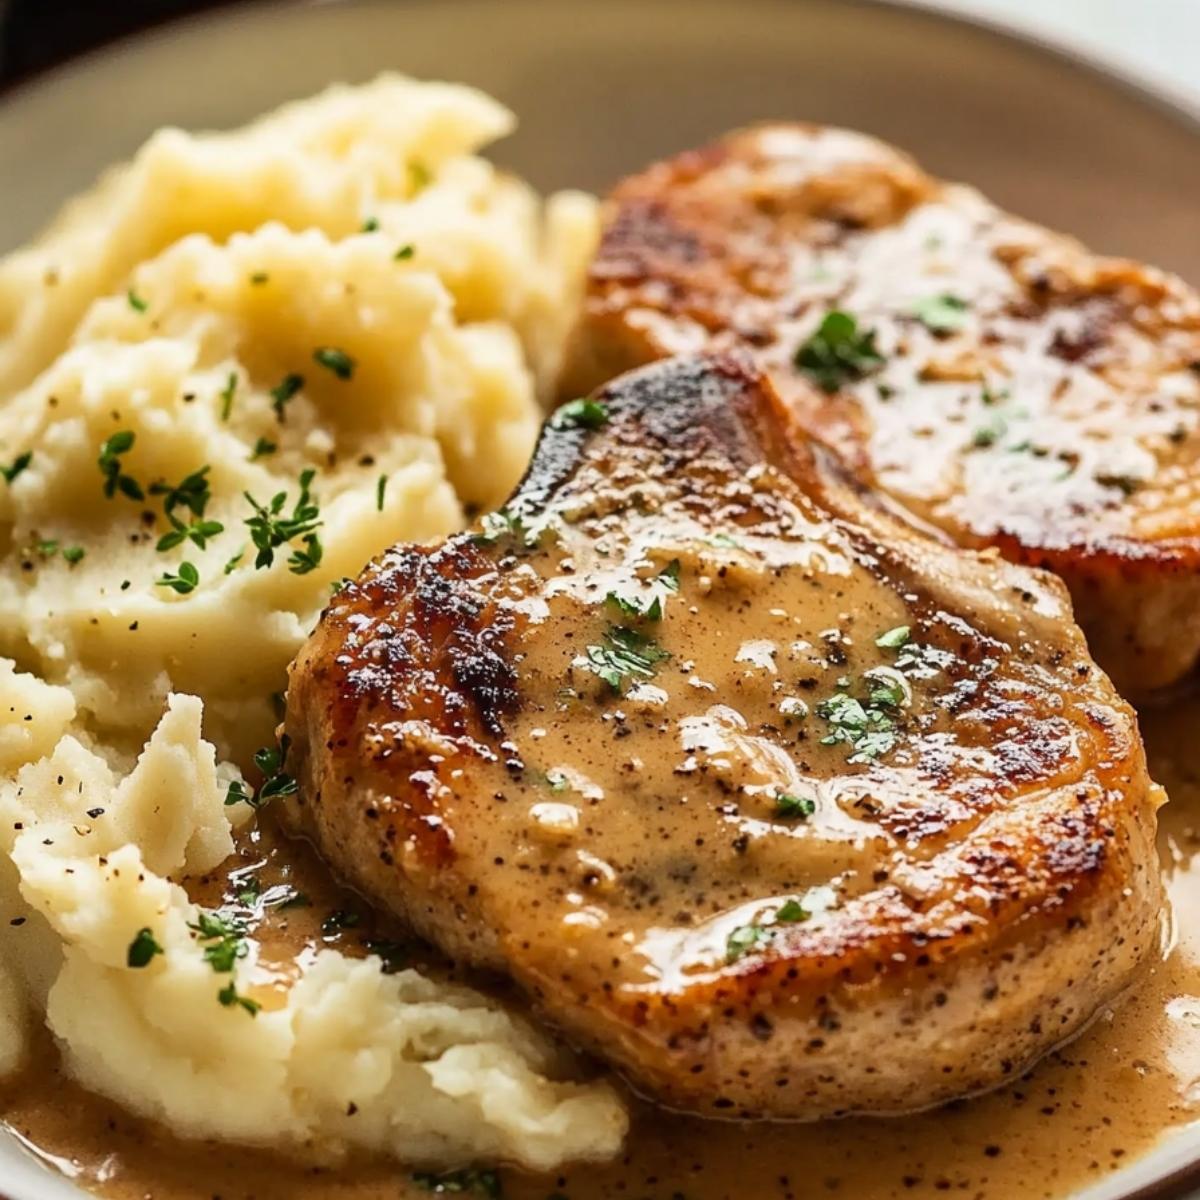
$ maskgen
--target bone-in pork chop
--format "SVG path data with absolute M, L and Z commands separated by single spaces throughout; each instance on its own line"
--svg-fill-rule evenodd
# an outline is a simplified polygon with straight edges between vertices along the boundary
M 621 183 L 610 200 L 602 246 L 591 270 L 585 315 L 564 387 L 581 395 L 623 371 L 666 355 L 739 345 L 753 350 L 809 434 L 822 438 L 866 482 L 892 498 L 918 523 L 966 546 L 996 545 L 1012 560 L 1050 567 L 1064 577 L 1095 656 L 1125 692 L 1145 692 L 1175 681 L 1195 666 L 1200 644 L 1200 300 L 1178 279 L 1132 262 L 1094 256 L 1075 242 L 1003 213 L 973 190 L 936 181 L 891 146 L 843 130 L 779 124 L 736 133 L 707 148 L 675 157 Z
M 1134 716 L 1089 657 L 1060 582 L 1048 574 L 943 546 L 861 501 L 797 435 L 768 384 L 737 360 L 696 360 L 655 364 L 558 413 L 513 501 L 478 532 L 387 552 L 336 596 L 291 672 L 286 724 L 301 790 L 288 815 L 351 882 L 460 960 L 510 973 L 551 1021 L 665 1103 L 711 1115 L 818 1116 L 913 1109 L 999 1083 L 1078 1030 L 1155 946 L 1161 897 L 1153 828 L 1161 792 L 1148 780 Z

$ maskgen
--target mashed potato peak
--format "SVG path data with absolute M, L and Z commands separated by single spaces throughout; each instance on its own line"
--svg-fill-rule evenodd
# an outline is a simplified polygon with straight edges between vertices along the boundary
M 476 154 L 513 124 L 507 111 L 471 89 L 386 78 L 359 89 L 339 88 L 228 135 L 162 134 L 65 211 L 37 243 L 0 263 L 0 649 L 17 662 L 0 665 L 0 891 L 0 1071 L 21 1063 L 33 1014 L 44 1013 L 70 1070 L 84 1084 L 191 1136 L 310 1146 L 325 1156 L 355 1145 L 425 1163 L 510 1158 L 538 1167 L 615 1153 L 625 1129 L 624 1111 L 607 1086 L 563 1082 L 552 1044 L 482 995 L 328 949 L 305 959 L 287 985 L 260 966 L 254 939 L 188 899 L 187 877 L 215 869 L 232 850 L 233 822 L 253 819 L 239 769 L 271 737 L 286 668 L 333 588 L 391 542 L 440 537 L 506 495 L 522 471 L 538 426 L 538 389 L 551 377 L 595 236 L 594 205 L 581 195 L 540 198 Z M 231 962 L 216 971 L 211 950 L 226 939 Z

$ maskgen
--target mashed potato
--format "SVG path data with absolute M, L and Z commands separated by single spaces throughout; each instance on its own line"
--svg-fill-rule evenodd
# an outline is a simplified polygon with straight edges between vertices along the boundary
M 288 985 L 260 967 L 255 940 L 188 899 L 187 877 L 215 869 L 232 850 L 233 823 L 253 819 L 241 770 L 272 734 L 287 665 L 334 587 L 390 542 L 441 536 L 505 497 L 523 470 L 538 426 L 538 390 L 552 377 L 596 233 L 593 202 L 563 194 L 543 204 L 527 185 L 499 173 L 476 152 L 512 126 L 509 113 L 471 89 L 388 78 L 291 106 L 238 133 L 196 136 L 169 130 L 65 211 L 39 242 L 0 263 L 0 651 L 16 661 L 0 664 L 0 1071 L 21 1065 L 32 1023 L 43 1014 L 79 1081 L 189 1136 L 309 1146 L 325 1157 L 355 1145 L 426 1163 L 510 1158 L 538 1168 L 616 1153 L 626 1126 L 622 1107 L 606 1085 L 564 1082 L 553 1045 L 480 994 L 329 950 L 305 958 Z

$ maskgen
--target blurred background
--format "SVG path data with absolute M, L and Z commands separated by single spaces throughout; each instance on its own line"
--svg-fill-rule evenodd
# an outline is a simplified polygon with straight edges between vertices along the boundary
M 808 119 L 862 129 L 899 144 L 940 175 L 971 181 L 1012 210 L 1076 234 L 1099 249 L 1161 263 L 1200 285 L 1200 0 L 648 0 L 219 0 L 0 0 L 0 253 L 31 236 L 58 204 L 167 123 L 193 128 L 228 127 L 339 80 L 361 81 L 389 69 L 477 84 L 511 106 L 520 116 L 520 129 L 495 155 L 545 189 L 574 185 L 603 191 L 620 175 L 742 123 L 765 118 Z

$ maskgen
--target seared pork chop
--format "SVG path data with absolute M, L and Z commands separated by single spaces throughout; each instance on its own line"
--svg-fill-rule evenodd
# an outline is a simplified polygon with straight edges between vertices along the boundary
M 736 345 L 752 348 L 808 433 L 825 441 L 865 480 L 898 502 L 915 522 L 965 546 L 996 545 L 1012 560 L 1050 567 L 1064 577 L 1095 656 L 1123 690 L 1145 692 L 1190 672 L 1200 652 L 1200 300 L 1178 279 L 1131 262 L 1093 256 L 1073 241 L 1004 214 L 971 189 L 940 183 L 890 146 L 844 131 L 797 125 L 752 128 L 623 181 L 611 198 L 602 246 L 591 271 L 586 311 L 565 382 L 569 394 L 583 394 L 622 371 L 665 355 Z
M 553 1022 L 666 1104 L 707 1114 L 800 1117 L 913 1109 L 997 1084 L 1081 1028 L 1155 946 L 1161 895 L 1153 834 L 1160 791 L 1149 782 L 1133 714 L 1089 658 L 1062 586 L 1053 576 L 942 546 L 862 502 L 794 432 L 772 391 L 745 365 L 721 359 L 663 363 L 620 380 L 555 417 L 514 500 L 478 532 L 389 551 L 337 595 L 292 669 L 286 719 L 300 791 L 289 814 L 347 879 L 462 961 L 511 973 Z

